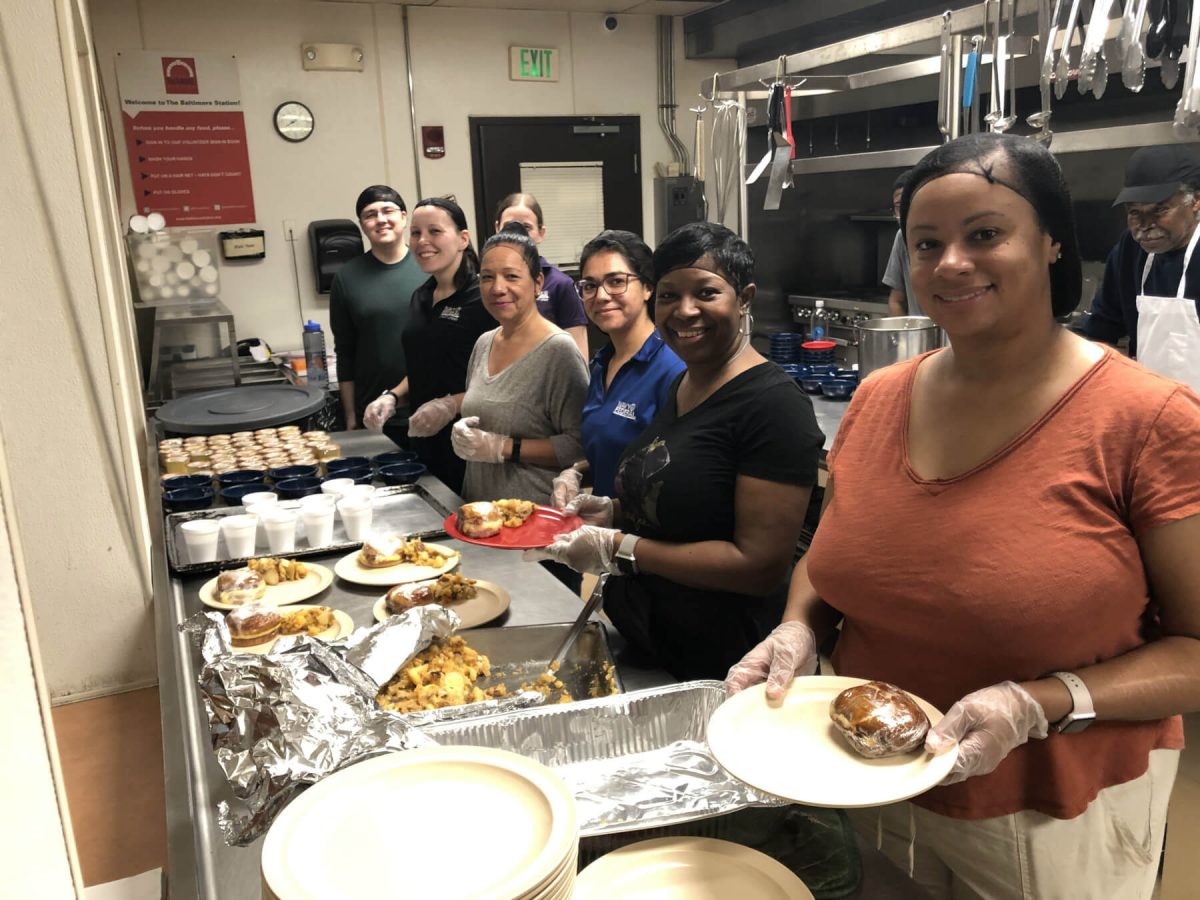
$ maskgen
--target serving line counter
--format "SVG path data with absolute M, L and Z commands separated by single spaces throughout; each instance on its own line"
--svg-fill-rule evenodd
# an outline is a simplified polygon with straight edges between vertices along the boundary
M 227 847 L 216 822 L 216 804 L 234 799 L 213 753 L 197 679 L 203 661 L 191 638 L 177 630 L 178 623 L 204 609 L 197 592 L 212 575 L 172 576 L 167 564 L 162 516 L 153 516 L 156 631 L 164 757 L 168 859 L 164 877 L 171 898 L 197 897 L 237 900 L 259 898 L 261 839 L 245 848 Z M 540 566 L 522 561 L 520 553 L 483 547 L 448 539 L 438 539 L 462 553 L 461 569 L 469 575 L 503 585 L 512 595 L 512 605 L 491 627 L 566 623 L 576 620 L 582 601 Z M 915 900 L 925 896 L 873 848 L 860 847 L 863 865 L 863 880 L 850 897 Z M 374 624 L 371 608 L 384 589 L 354 585 L 337 578 L 328 590 L 313 600 L 346 611 L 358 627 Z M 671 683 L 668 673 L 643 667 L 627 659 L 620 636 L 610 628 L 609 638 L 626 691 Z M 370 455 L 395 448 L 387 438 L 359 430 L 334 436 L 345 455 Z M 448 509 L 455 509 L 462 501 L 438 480 L 427 475 L 420 484 Z M 157 454 L 152 442 L 149 454 L 152 509 L 159 508 Z M 341 553 L 312 559 L 331 568 Z

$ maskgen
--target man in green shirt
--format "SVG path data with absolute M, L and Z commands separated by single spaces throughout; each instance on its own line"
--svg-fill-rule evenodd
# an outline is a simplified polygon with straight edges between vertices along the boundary
M 371 248 L 360 257 L 344 265 L 335 276 L 330 293 L 330 320 L 335 346 L 340 395 L 348 429 L 360 428 L 364 407 L 389 388 L 401 382 L 408 374 L 400 336 L 409 318 L 411 294 L 429 278 L 418 266 L 406 243 L 407 219 L 405 203 L 399 193 L 384 184 L 367 187 L 356 200 L 356 215 Z M 396 415 L 389 422 L 385 433 L 402 446 L 406 443 L 407 415 Z

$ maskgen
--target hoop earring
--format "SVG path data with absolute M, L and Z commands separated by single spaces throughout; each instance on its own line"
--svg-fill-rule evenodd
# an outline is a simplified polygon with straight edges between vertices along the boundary
M 753 314 L 748 311 L 742 315 L 743 323 L 741 333 L 747 338 L 751 337 L 754 327 L 754 319 Z

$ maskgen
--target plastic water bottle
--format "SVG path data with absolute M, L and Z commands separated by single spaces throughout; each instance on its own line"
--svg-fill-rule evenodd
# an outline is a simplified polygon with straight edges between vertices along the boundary
M 329 382 L 324 334 L 319 323 L 310 320 L 304 325 L 303 343 L 308 384 L 323 390 L 328 388 Z
M 815 308 L 811 318 L 811 339 L 815 341 L 825 340 L 826 331 L 827 315 L 824 309 L 824 300 L 819 299 L 814 302 Z

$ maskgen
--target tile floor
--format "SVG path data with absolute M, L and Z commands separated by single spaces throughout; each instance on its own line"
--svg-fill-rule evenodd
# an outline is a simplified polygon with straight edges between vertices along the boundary
M 166 862 L 162 756 L 157 689 L 147 689 L 56 707 L 53 714 L 76 842 L 88 900 L 154 900 L 160 896 L 160 873 Z M 1184 752 L 1171 804 L 1164 874 L 1154 900 L 1193 900 L 1197 895 L 1194 876 L 1194 855 L 1200 844 L 1200 713 L 1185 717 L 1190 749 Z

